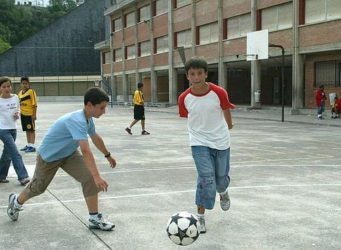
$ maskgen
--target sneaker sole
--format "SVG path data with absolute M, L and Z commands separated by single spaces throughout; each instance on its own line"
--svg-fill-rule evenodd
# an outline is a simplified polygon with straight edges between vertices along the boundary
M 115 226 L 114 224 L 111 228 L 107 229 L 103 229 L 98 226 L 94 225 L 90 225 L 87 227 L 92 230 L 93 229 L 105 231 L 112 231 L 115 227 Z

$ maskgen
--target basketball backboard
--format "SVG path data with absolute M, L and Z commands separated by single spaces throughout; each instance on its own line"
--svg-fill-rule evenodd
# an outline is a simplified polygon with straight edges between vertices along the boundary
M 247 35 L 247 49 L 246 60 L 249 61 L 255 60 L 268 59 L 268 30 L 266 29 L 267 30 L 262 30 L 253 32 L 249 32 Z

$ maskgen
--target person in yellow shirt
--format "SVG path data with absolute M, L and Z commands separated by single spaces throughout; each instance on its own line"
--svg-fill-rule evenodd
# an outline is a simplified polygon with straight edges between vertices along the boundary
M 134 95 L 134 101 L 133 99 L 134 105 L 134 119 L 130 125 L 130 126 L 125 129 L 125 130 L 128 134 L 132 135 L 131 129 L 137 122 L 141 120 L 142 131 L 141 134 L 144 135 L 149 135 L 150 133 L 145 130 L 145 120 L 144 103 L 144 99 L 142 89 L 143 91 L 143 83 L 139 82 L 137 85 L 138 90 L 135 90 Z
M 36 94 L 34 90 L 30 88 L 29 77 L 21 77 L 22 90 L 18 94 L 20 102 L 20 107 L 21 119 L 22 129 L 26 132 L 27 144 L 21 151 L 25 151 L 27 153 L 34 152 L 36 151 L 35 146 L 35 121 L 37 118 L 36 114 L 37 110 L 37 99 Z

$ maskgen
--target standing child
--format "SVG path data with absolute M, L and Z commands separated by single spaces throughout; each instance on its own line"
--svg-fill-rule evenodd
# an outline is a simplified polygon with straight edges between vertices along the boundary
M 16 221 L 24 203 L 33 197 L 42 194 L 46 189 L 52 180 L 59 168 L 61 168 L 76 180 L 81 183 L 84 197 L 89 211 L 89 227 L 99 229 L 106 231 L 112 230 L 114 226 L 112 223 L 104 221 L 102 214 L 98 212 L 98 191 L 107 191 L 108 184 L 100 175 L 88 141 L 88 134 L 93 143 L 100 152 L 102 152 L 112 168 L 116 167 L 116 162 L 107 149 L 102 139 L 96 132 L 93 118 L 99 118 L 105 111 L 109 98 L 107 94 L 101 89 L 96 87 L 88 89 L 84 96 L 84 108 L 80 110 L 66 114 L 60 118 L 52 125 L 43 139 L 38 151 L 35 173 L 32 180 L 18 196 L 12 193 L 9 197 L 9 203 L 7 213 L 11 220 Z M 79 146 L 82 154 L 79 153 L 78 148 Z
M 22 90 L 18 94 L 20 101 L 20 110 L 21 118 L 22 130 L 26 132 L 27 144 L 21 151 L 25 151 L 27 153 L 36 151 L 35 146 L 35 121 L 37 118 L 36 114 L 37 110 L 37 99 L 36 94 L 34 90 L 30 88 L 29 77 L 21 77 Z
M 17 132 L 16 122 L 19 118 L 19 101 L 18 96 L 12 93 L 12 87 L 10 79 L 6 77 L 0 77 L 0 88 L 1 92 L 0 99 L 0 138 L 4 145 L 3 151 L 0 160 L 0 183 L 8 183 L 7 177 L 11 161 L 18 177 L 18 181 L 19 181 L 21 185 L 26 185 L 29 181 L 28 174 L 20 154 L 15 143 Z
M 220 205 L 223 211 L 227 211 L 230 207 L 230 200 L 227 189 L 230 182 L 229 172 L 230 166 L 230 135 L 229 131 L 233 126 L 230 110 L 235 107 L 229 100 L 226 90 L 212 83 L 206 81 L 208 73 L 207 63 L 204 59 L 198 58 L 193 58 L 185 63 L 186 76 L 190 83 L 190 87 L 179 96 L 179 113 L 181 117 L 188 117 L 188 126 L 190 143 L 193 157 L 196 167 L 198 175 L 197 181 L 196 198 L 197 211 L 200 224 L 199 232 L 204 233 L 206 232 L 204 213 L 206 209 L 213 209 L 215 203 L 216 191 L 220 196 Z
M 325 102 L 327 98 L 326 99 L 326 95 L 324 91 L 324 85 L 320 85 L 318 90 L 316 91 L 315 96 L 315 100 L 317 108 L 317 115 L 318 119 L 323 119 L 323 117 L 322 115 L 325 109 Z
M 143 91 L 142 93 L 143 87 L 143 83 L 139 82 L 137 85 L 138 90 L 135 90 L 133 102 L 134 102 L 134 119 L 130 125 L 130 126 L 125 129 L 128 134 L 132 135 L 131 129 L 137 122 L 141 120 L 141 124 L 142 130 L 141 134 L 144 135 L 149 135 L 150 133 L 145 130 L 145 115 L 144 102 Z
M 338 97 L 336 96 L 335 96 L 331 111 L 332 115 L 331 118 L 338 118 L 339 116 L 339 115 L 341 108 L 339 105 L 340 101 Z

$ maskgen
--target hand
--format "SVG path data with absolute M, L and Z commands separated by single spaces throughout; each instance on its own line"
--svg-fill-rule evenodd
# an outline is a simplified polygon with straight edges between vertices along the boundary
M 108 162 L 109 160 L 110 166 L 111 168 L 115 168 L 116 166 L 116 161 L 113 157 L 109 156 L 110 157 L 107 157 Z
M 108 183 L 103 179 L 99 176 L 95 176 L 97 177 L 94 177 L 94 180 L 97 187 L 102 191 L 106 192 L 108 187 Z

